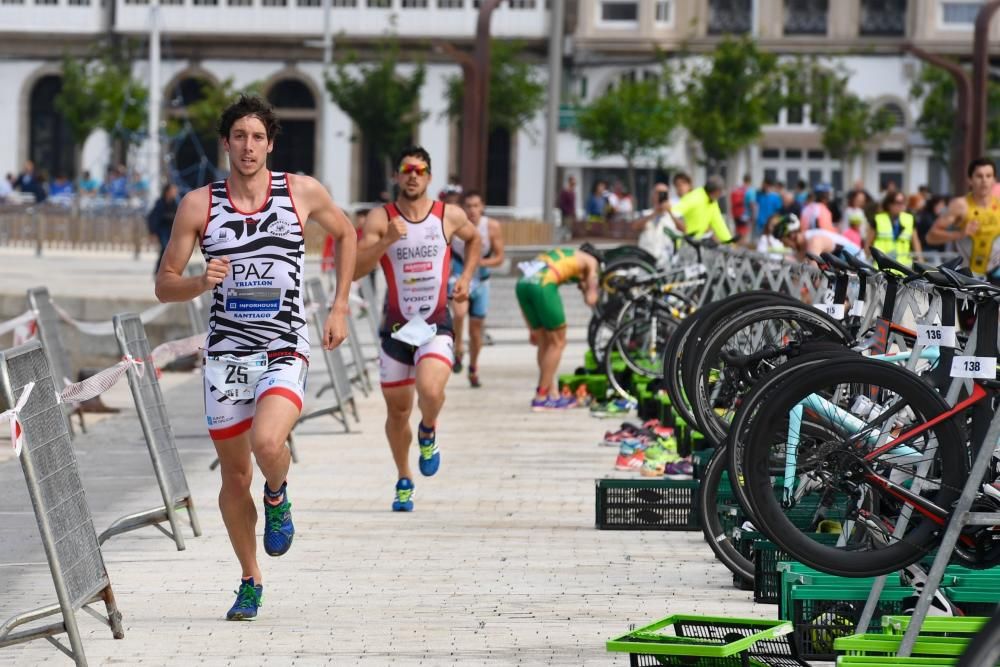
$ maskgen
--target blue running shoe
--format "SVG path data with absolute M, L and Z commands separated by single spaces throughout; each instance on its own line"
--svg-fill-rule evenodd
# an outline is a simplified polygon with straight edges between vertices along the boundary
M 559 409 L 558 406 L 558 401 L 559 400 L 547 397 L 535 397 L 531 402 L 531 409 L 535 412 L 545 412 Z
M 265 551 L 268 555 L 276 557 L 285 554 L 291 546 L 295 531 L 290 512 L 291 505 L 289 501 L 286 488 L 288 483 L 283 483 L 280 491 L 276 493 L 270 492 L 265 481 L 265 498 L 264 502 L 265 520 L 265 526 L 263 542 Z M 266 501 L 268 497 L 280 496 L 283 500 L 279 505 L 273 505 Z
M 241 581 L 239 588 L 236 592 L 237 598 L 232 608 L 228 611 L 226 616 L 227 620 L 249 620 L 254 619 L 257 615 L 258 608 L 262 605 L 262 585 L 255 585 L 253 577 Z
M 392 505 L 392 511 L 397 512 L 408 512 L 413 511 L 413 504 L 414 486 L 411 480 L 407 478 L 398 479 L 395 489 L 395 498 Z
M 428 429 L 421 423 L 418 427 L 418 444 L 420 453 L 419 462 L 419 468 L 422 475 L 427 476 L 433 476 L 438 470 L 440 463 L 440 455 L 439 450 L 436 444 L 436 434 L 434 429 Z

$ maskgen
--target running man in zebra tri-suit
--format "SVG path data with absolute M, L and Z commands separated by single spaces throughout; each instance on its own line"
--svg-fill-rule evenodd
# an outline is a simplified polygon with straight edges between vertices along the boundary
M 392 511 L 413 511 L 414 484 L 408 456 L 412 437 L 409 420 L 415 393 L 421 418 L 418 429 L 419 469 L 423 476 L 435 475 L 441 462 L 435 435 L 437 420 L 444 403 L 444 390 L 452 370 L 454 338 L 451 317 L 447 302 L 450 267 L 450 242 L 456 237 L 464 240 L 467 261 L 450 295 L 457 302 L 468 300 L 471 280 L 481 255 L 481 238 L 461 207 L 430 199 L 426 193 L 431 177 L 431 157 L 422 147 L 409 147 L 400 153 L 395 176 L 399 194 L 395 202 L 370 211 L 360 232 L 355 279 L 365 276 L 380 263 L 389 287 L 381 330 L 380 365 L 381 388 L 387 407 L 386 432 L 398 474 Z
M 189 192 L 180 203 L 156 282 L 156 294 L 161 302 L 184 302 L 210 291 L 212 301 L 204 367 L 206 419 L 221 465 L 220 510 L 243 573 L 236 602 L 226 615 L 231 621 L 255 618 L 262 594 L 262 578 L 256 555 L 257 512 L 250 489 L 253 476 L 252 453 L 264 477 L 264 550 L 271 556 L 281 556 L 290 548 L 294 534 L 286 485 L 290 456 L 285 442 L 301 411 L 310 350 L 306 313 L 303 306 L 304 223 L 311 218 L 336 239 L 337 292 L 323 331 L 323 345 L 329 350 L 341 344 L 347 335 L 348 296 L 356 258 L 356 234 L 348 219 L 334 203 L 325 188 L 313 178 L 269 171 L 265 166 L 280 124 L 271 106 L 260 97 L 243 97 L 224 111 L 218 129 L 232 169 L 229 178 Z M 185 277 L 183 273 L 197 243 L 208 263 L 203 276 Z

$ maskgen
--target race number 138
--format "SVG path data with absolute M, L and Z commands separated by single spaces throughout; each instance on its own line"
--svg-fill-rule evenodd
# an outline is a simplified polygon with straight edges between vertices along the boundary
M 951 376 L 958 378 L 991 379 L 996 379 L 996 358 L 992 357 L 957 356 L 953 358 L 951 370 Z

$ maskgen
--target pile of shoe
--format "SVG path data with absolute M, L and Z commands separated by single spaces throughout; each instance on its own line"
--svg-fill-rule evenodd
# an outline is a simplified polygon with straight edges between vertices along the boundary
M 615 464 L 616 469 L 622 471 L 637 471 L 644 477 L 679 479 L 690 479 L 693 474 L 693 467 L 689 459 L 680 456 L 677 449 L 677 441 L 672 428 L 663 425 L 657 420 L 653 419 L 639 425 L 631 422 L 624 422 L 619 430 L 606 433 L 602 442 L 602 446 L 617 447 L 619 451 Z
M 637 403 L 629 399 L 621 398 L 616 398 L 601 402 L 594 401 L 590 408 L 590 413 L 592 417 L 604 418 L 609 417 L 615 417 L 628 414 L 637 408 Z

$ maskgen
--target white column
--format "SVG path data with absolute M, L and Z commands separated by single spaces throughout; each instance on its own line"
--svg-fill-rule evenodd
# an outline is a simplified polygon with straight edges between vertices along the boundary
M 161 146 L 160 141 L 160 118 L 162 87 L 160 76 L 160 7 L 159 0 L 150 0 L 149 69 L 148 129 L 149 133 L 148 148 L 149 149 L 147 171 L 149 187 L 148 197 L 150 201 L 154 201 L 158 197 L 161 186 L 160 177 Z

